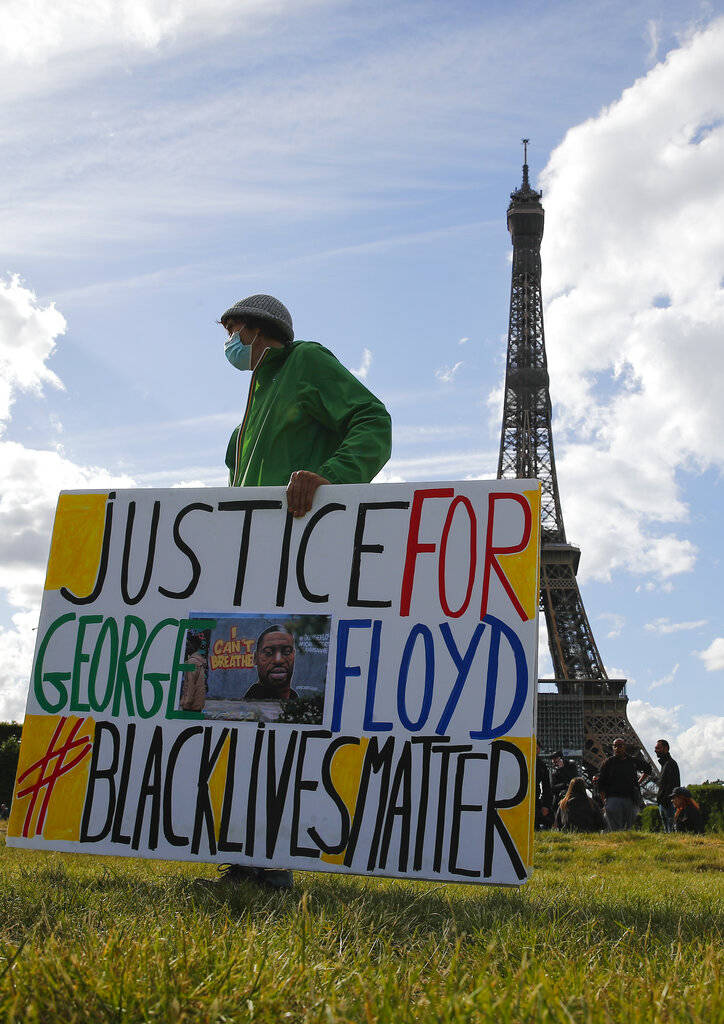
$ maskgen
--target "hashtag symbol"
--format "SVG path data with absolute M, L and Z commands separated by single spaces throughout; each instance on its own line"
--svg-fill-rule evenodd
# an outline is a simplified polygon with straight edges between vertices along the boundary
M 64 743 L 56 747 L 68 718 L 61 717 L 45 752 L 40 759 L 30 766 L 18 778 L 16 785 L 20 786 L 28 776 L 37 771 L 37 777 L 24 788 L 16 790 L 16 797 L 20 799 L 30 794 L 31 798 L 26 812 L 22 835 L 28 837 L 32 818 L 36 805 L 42 793 L 43 797 L 35 828 L 34 836 L 42 834 L 46 815 L 54 787 L 59 779 L 74 768 L 85 759 L 92 748 L 92 739 L 86 735 L 76 737 L 85 720 L 79 719 L 71 728 Z M 70 761 L 64 759 L 74 751 Z

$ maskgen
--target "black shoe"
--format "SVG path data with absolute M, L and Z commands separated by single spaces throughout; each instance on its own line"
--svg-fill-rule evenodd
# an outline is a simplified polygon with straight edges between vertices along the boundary
M 254 867 L 237 864 L 220 864 L 217 869 L 220 877 L 216 880 L 218 884 L 233 883 L 237 883 L 247 881 L 258 881 L 260 870 Z
M 285 869 L 270 869 L 258 868 L 257 873 L 256 880 L 259 884 L 264 885 L 279 891 L 287 891 L 293 889 L 293 874 L 291 870 Z

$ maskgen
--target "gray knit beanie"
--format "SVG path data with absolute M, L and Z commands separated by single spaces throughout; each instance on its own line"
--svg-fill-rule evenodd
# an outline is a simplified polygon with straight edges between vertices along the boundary
M 253 317 L 268 322 L 273 325 L 282 336 L 282 340 L 287 344 L 291 344 L 294 338 L 294 333 L 291 315 L 285 305 L 272 296 L 263 294 L 256 294 L 240 300 L 224 312 L 220 319 L 221 324 L 226 326 L 226 320 L 234 318 L 242 319 L 246 316 Z

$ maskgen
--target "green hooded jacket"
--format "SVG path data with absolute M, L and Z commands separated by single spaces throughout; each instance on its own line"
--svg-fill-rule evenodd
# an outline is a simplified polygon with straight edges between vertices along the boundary
M 310 470 L 337 484 L 370 482 L 388 460 L 391 452 L 391 419 L 385 407 L 329 350 L 314 342 L 298 341 L 287 348 L 267 348 L 252 375 L 245 414 L 242 423 L 233 431 L 225 456 L 231 486 L 286 485 L 295 470 Z

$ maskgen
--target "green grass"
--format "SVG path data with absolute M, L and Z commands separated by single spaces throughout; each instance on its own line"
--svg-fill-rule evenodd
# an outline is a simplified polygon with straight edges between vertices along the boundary
M 632 833 L 596 837 L 545 835 L 537 839 L 535 877 L 523 890 L 406 882 L 298 873 L 293 893 L 272 893 L 249 886 L 204 886 L 199 879 L 216 875 L 212 867 L 27 852 L 0 847 L 0 1020 L 66 1024 L 139 1021 L 202 1022 L 450 1022 L 636 1024 L 683 1021 L 716 1024 L 724 1020 L 721 981 L 724 844 L 720 838 Z

